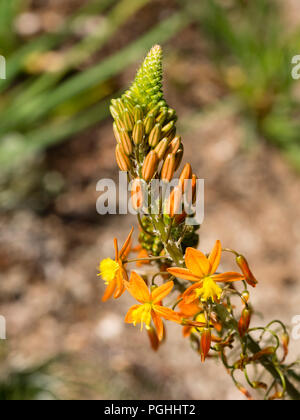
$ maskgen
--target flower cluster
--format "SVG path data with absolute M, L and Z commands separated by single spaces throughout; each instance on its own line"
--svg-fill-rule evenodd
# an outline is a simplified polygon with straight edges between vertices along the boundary
M 112 297 L 118 300 L 126 290 L 138 302 L 129 309 L 125 317 L 125 323 L 144 326 L 149 336 L 152 348 L 156 351 L 165 337 L 165 328 L 163 320 L 174 322 L 181 327 L 183 336 L 189 339 L 192 346 L 199 354 L 203 363 L 208 356 L 220 359 L 240 391 L 250 398 L 250 393 L 235 377 L 237 371 L 242 372 L 250 388 L 266 390 L 266 399 L 283 398 L 286 392 L 292 397 L 300 395 L 288 378 L 291 367 L 284 364 L 288 349 L 288 336 L 286 327 L 278 320 L 264 327 L 249 328 L 254 310 L 249 301 L 250 297 L 248 286 L 256 287 L 257 283 L 245 257 L 232 249 L 222 248 L 221 242 L 217 240 L 211 252 L 207 255 L 197 249 L 199 240 L 198 227 L 186 223 L 189 216 L 180 206 L 183 196 L 192 206 L 195 202 L 197 177 L 188 162 L 184 165 L 179 177 L 168 197 L 159 194 L 156 203 L 157 212 L 153 212 L 151 207 L 145 207 L 144 196 L 153 180 L 162 181 L 164 186 L 172 181 L 182 162 L 184 151 L 181 136 L 176 133 L 176 114 L 163 99 L 162 86 L 162 54 L 160 46 L 155 46 L 150 51 L 141 67 L 131 88 L 120 98 L 112 101 L 110 109 L 114 119 L 113 128 L 116 140 L 116 160 L 120 170 L 128 172 L 128 180 L 132 182 L 132 205 L 137 211 L 139 226 L 139 246 L 132 248 L 133 228 L 120 251 L 115 238 L 115 260 L 108 258 L 100 262 L 99 273 L 107 286 L 102 300 L 106 301 Z M 260 365 L 274 377 L 270 387 L 261 381 L 254 381 L 249 378 L 247 367 L 253 364 Z M 220 268 L 222 252 L 230 253 L 234 258 L 236 271 L 222 272 Z M 135 262 L 138 267 L 148 264 L 157 268 L 155 275 L 140 275 L 128 267 Z M 282 339 L 271 327 L 274 323 L 282 329 Z M 129 259 L 129 253 L 138 251 L 137 258 Z M 261 335 L 255 339 L 252 334 L 258 331 Z M 271 345 L 265 342 L 266 335 L 272 341 Z M 240 302 L 242 308 L 238 309 L 236 299 Z M 277 354 L 283 348 L 283 357 Z

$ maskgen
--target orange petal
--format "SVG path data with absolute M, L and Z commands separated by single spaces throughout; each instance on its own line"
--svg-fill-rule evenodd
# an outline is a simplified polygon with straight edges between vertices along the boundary
M 116 287 L 116 280 L 114 280 L 110 282 L 106 288 L 106 289 L 102 298 L 102 302 L 106 302 L 113 294 L 114 291 Z
M 164 319 L 173 321 L 181 324 L 182 320 L 182 317 L 181 317 L 174 311 L 172 309 L 157 305 L 155 305 L 154 304 L 153 309 L 156 313 L 158 315 L 164 318 Z
M 164 328 L 163 323 L 160 317 L 155 311 L 156 310 L 152 310 L 151 312 L 153 323 L 154 323 L 159 341 L 162 341 L 164 333 Z
M 238 273 L 234 272 L 225 272 L 227 273 L 222 273 L 217 275 L 213 275 L 212 277 L 215 282 L 225 282 L 223 283 L 231 282 L 240 281 L 245 279 L 246 278 L 242 275 Z
M 131 243 L 132 235 L 134 230 L 133 226 L 121 250 L 119 256 L 119 258 L 126 258 L 128 255 L 130 251 L 131 247 Z
M 137 273 L 133 272 L 131 274 L 130 281 L 127 287 L 127 288 L 130 293 L 135 299 L 141 303 L 151 302 L 150 301 L 150 294 L 147 286 L 145 282 Z
M 158 287 L 153 290 L 151 295 L 152 299 L 151 299 L 154 304 L 156 304 L 164 299 L 171 291 L 174 285 L 173 281 L 170 281 Z
M 114 295 L 115 300 L 116 299 L 118 298 L 124 293 L 125 289 L 124 279 L 123 278 L 122 271 L 126 271 L 124 269 L 123 270 L 119 270 L 116 277 L 116 287 Z
M 118 243 L 117 239 L 115 238 L 114 237 L 114 241 L 115 255 L 115 259 L 117 263 L 119 259 Z
M 129 310 L 126 315 L 125 318 L 125 322 L 128 323 L 133 323 L 135 320 L 133 316 L 132 317 L 133 312 L 141 306 L 142 305 L 133 305 Z
M 185 261 L 186 265 L 189 271 L 199 278 L 201 278 L 209 274 L 211 266 L 206 256 L 200 251 L 190 247 L 186 249 Z
M 168 268 L 167 271 L 174 276 L 183 279 L 193 281 L 197 281 L 197 283 L 200 279 L 196 276 L 191 273 L 188 269 L 178 268 Z
M 209 261 L 211 266 L 210 273 L 210 274 L 214 274 L 216 271 L 218 267 L 220 262 L 222 249 L 221 244 L 222 243 L 218 240 L 217 240 L 214 247 L 211 252 L 208 258 Z
M 185 304 L 189 304 L 196 301 L 197 296 L 195 292 L 195 289 L 200 288 L 203 286 L 203 282 L 198 282 L 189 287 L 183 294 L 182 296 Z
M 183 332 L 183 337 L 185 338 L 190 336 L 192 328 L 193 327 L 188 326 L 184 326 L 183 329 L 182 334 Z

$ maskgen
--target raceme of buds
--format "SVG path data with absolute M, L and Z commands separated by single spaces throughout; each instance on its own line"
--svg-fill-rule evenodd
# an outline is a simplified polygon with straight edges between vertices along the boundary
M 175 155 L 172 153 L 168 155 L 165 160 L 161 171 L 161 180 L 162 180 L 166 182 L 170 182 L 173 178 L 175 170 L 175 163 L 176 165 L 175 159 Z
M 152 179 L 157 170 L 159 161 L 157 155 L 154 151 L 151 151 L 147 156 L 144 162 L 142 170 L 142 176 L 145 181 L 148 182 Z
M 253 287 L 256 287 L 257 283 L 258 283 L 250 269 L 247 261 L 244 256 L 240 255 L 239 254 L 236 258 L 237 265 L 239 266 L 243 273 L 245 277 L 246 282 Z
M 203 327 L 203 331 L 201 335 L 201 361 L 204 362 L 210 350 L 211 344 L 211 332 L 210 328 L 206 328 L 208 327 L 204 328 Z
M 116 160 L 120 170 L 123 171 L 129 171 L 131 166 L 130 160 L 123 150 L 123 148 L 119 145 L 117 145 L 115 155 L 116 153 Z
M 251 319 L 251 312 L 248 308 L 244 308 L 242 312 L 241 317 L 238 324 L 238 329 L 241 337 L 245 337 L 244 336 L 247 332 L 248 331 Z

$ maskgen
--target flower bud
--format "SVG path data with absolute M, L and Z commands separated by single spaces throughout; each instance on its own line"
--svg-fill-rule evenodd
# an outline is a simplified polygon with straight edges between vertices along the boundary
M 121 99 L 118 99 L 114 101 L 113 106 L 114 104 L 117 108 L 119 112 L 119 114 L 121 114 L 125 111 L 125 107 Z
M 133 129 L 132 136 L 133 142 L 134 140 L 135 145 L 138 145 L 142 143 L 144 135 L 144 126 L 142 121 L 140 120 L 138 120 L 135 125 Z
M 124 130 L 125 130 L 125 126 L 124 124 L 120 118 L 116 118 L 115 123 L 119 131 Z
M 157 155 L 154 151 L 150 151 L 150 152 L 145 159 L 142 170 L 142 176 L 145 181 L 148 182 L 152 179 L 157 169 L 159 161 Z
M 144 122 L 145 130 L 145 132 L 147 135 L 150 134 L 150 133 L 153 128 L 155 123 L 155 119 L 153 115 L 151 115 L 151 114 L 147 116 Z
M 210 328 L 205 327 L 204 329 L 203 327 L 203 331 L 201 335 L 201 361 L 204 362 L 210 350 L 211 344 L 211 332 Z
M 172 218 L 177 215 L 181 215 L 182 213 L 182 202 L 183 194 L 181 188 L 177 187 L 175 187 L 172 191 L 169 198 L 166 209 L 165 208 L 166 213 L 170 215 L 171 219 Z
M 283 361 L 281 363 L 285 360 L 288 354 L 289 348 L 289 341 L 290 339 L 288 334 L 286 333 L 284 333 L 281 338 L 282 343 L 283 347 L 284 353 Z
M 125 153 L 120 145 L 118 144 L 116 147 L 116 160 L 119 167 L 121 171 L 129 171 L 131 166 L 130 161 L 128 157 Z
M 114 121 L 113 126 L 113 130 L 117 143 L 121 144 L 119 143 L 121 143 L 121 139 L 120 132 L 117 127 L 116 123 Z
M 244 308 L 242 312 L 241 317 L 238 324 L 238 329 L 241 337 L 245 337 L 244 336 L 247 332 L 249 328 L 251 317 L 251 313 L 249 309 L 248 308 Z
M 241 255 L 238 255 L 236 258 L 236 262 L 242 271 L 242 272 L 245 277 L 246 282 L 253 287 L 256 287 L 257 282 L 258 283 L 256 279 L 252 273 L 250 269 L 247 261 L 245 257 Z
M 170 121 L 168 124 L 163 127 L 161 131 L 162 131 L 162 132 L 165 137 L 168 137 L 173 130 L 175 125 L 175 121 Z
M 120 133 L 121 144 L 123 149 L 127 156 L 129 156 L 131 155 L 133 151 L 133 147 L 132 142 L 128 133 L 124 130 L 123 129 Z
M 156 147 L 154 151 L 156 152 L 159 160 L 163 159 L 163 158 L 165 155 L 169 145 L 169 141 L 167 138 L 163 138 Z
M 192 169 L 190 164 L 188 162 L 184 167 L 181 173 L 179 180 L 179 187 L 181 187 L 184 193 L 185 189 L 185 181 L 191 179 L 192 177 Z
M 131 197 L 132 205 L 134 210 L 139 211 L 141 208 L 143 204 L 143 187 L 142 182 L 144 181 L 139 178 L 136 178 L 133 182 L 131 188 Z
M 156 120 L 156 122 L 162 125 L 163 125 L 167 118 L 168 113 L 166 108 L 164 108 L 157 117 Z
M 184 149 L 183 145 L 181 145 L 177 152 L 175 156 L 176 158 L 176 168 L 175 170 L 176 172 L 179 167 L 182 161 L 184 153 Z
M 173 178 L 175 170 L 175 165 L 176 163 L 174 154 L 169 154 L 165 160 L 161 171 L 161 180 L 165 181 L 166 182 L 170 182 Z
M 153 326 L 149 326 L 151 327 L 147 328 L 147 332 L 151 347 L 153 351 L 157 351 L 160 345 L 160 342 L 157 335 L 155 328 Z
M 246 290 L 244 291 L 243 291 L 241 295 L 242 299 L 242 302 L 245 303 L 245 302 L 248 303 L 250 296 L 249 292 Z
M 122 120 L 124 124 L 125 128 L 125 130 L 129 131 L 133 131 L 132 130 L 134 126 L 134 120 L 133 116 L 127 108 L 126 108 L 122 115 Z
M 114 119 L 119 118 L 119 113 L 117 109 L 118 108 L 115 108 L 112 104 L 110 107 L 110 111 L 112 116 Z
M 134 116 L 135 110 L 135 106 L 130 100 L 126 99 L 124 99 L 124 103 L 125 107 L 129 110 L 132 115 Z
M 174 120 L 175 121 L 177 120 L 176 111 L 173 109 L 169 108 L 168 111 L 168 121 Z
M 180 147 L 181 143 L 181 136 L 178 136 L 174 137 L 169 146 L 167 154 L 172 153 L 176 154 L 178 151 Z
M 158 144 L 161 137 L 161 128 L 160 124 L 156 124 L 152 130 L 149 136 L 149 145 L 153 148 L 155 148 Z
M 148 116 L 153 116 L 155 118 L 158 114 L 160 112 L 161 104 L 159 104 L 155 105 L 152 109 L 151 108 L 147 115 Z
M 136 105 L 134 109 L 134 118 L 136 122 L 142 120 L 143 118 L 143 111 L 141 106 L 140 105 Z

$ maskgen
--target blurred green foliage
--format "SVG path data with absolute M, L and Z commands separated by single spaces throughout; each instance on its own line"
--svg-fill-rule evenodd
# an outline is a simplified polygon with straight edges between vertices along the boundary
M 226 2 L 215 0 L 203 0 L 201 7 L 197 7 L 193 0 L 186 0 L 185 9 L 199 24 L 200 31 L 205 34 L 211 45 L 211 57 L 216 63 L 227 85 L 239 103 L 240 110 L 247 119 L 251 121 L 258 135 L 270 141 L 281 149 L 290 159 L 293 164 L 300 170 L 300 98 L 295 95 L 295 86 L 297 82 L 292 78 L 292 56 L 299 54 L 300 40 L 300 30 L 288 31 L 282 17 L 282 12 L 277 2 L 272 0 L 234 0 Z

